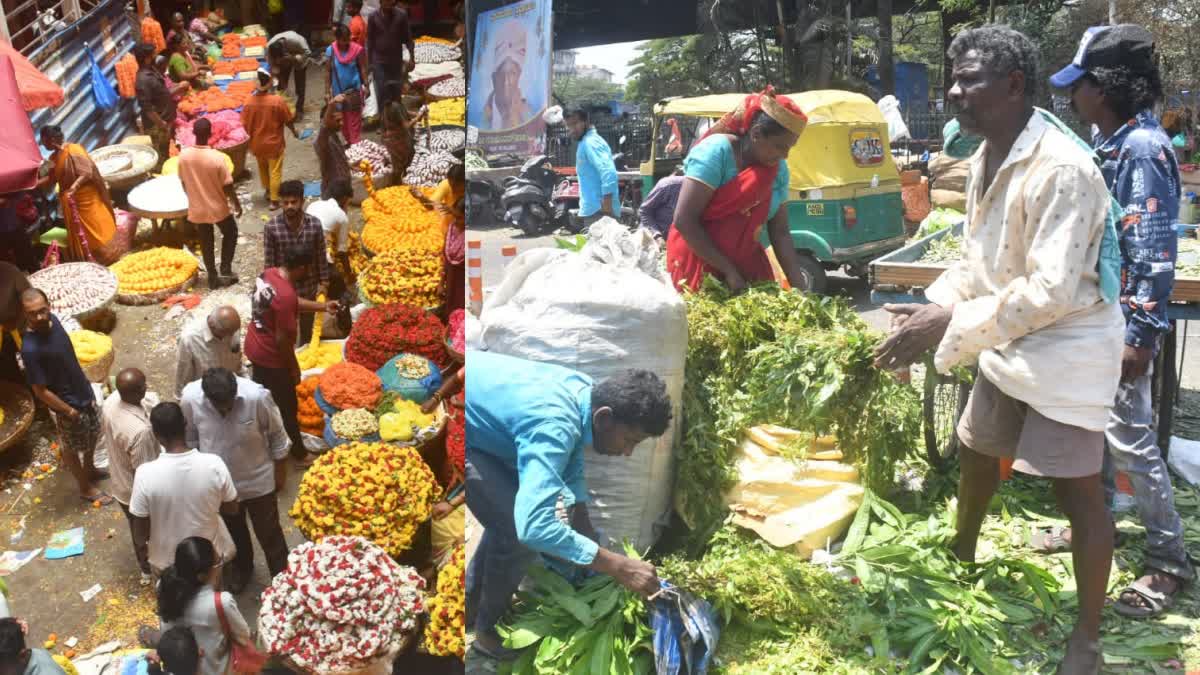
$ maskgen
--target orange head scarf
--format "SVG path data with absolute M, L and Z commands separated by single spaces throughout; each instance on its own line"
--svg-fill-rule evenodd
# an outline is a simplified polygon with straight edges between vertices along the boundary
M 807 118 L 799 106 L 785 96 L 776 95 L 773 86 L 767 86 L 762 92 L 748 95 L 737 108 L 724 116 L 705 133 L 705 137 L 718 133 L 742 136 L 747 133 L 757 112 L 762 111 L 785 128 L 800 136 L 807 124 Z

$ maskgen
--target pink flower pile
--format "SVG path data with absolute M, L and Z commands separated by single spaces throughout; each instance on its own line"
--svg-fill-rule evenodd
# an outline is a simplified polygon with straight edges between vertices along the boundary
M 240 113 L 232 110 L 225 110 L 205 115 L 212 125 L 212 135 L 210 139 L 210 146 L 219 149 L 230 148 L 246 141 L 249 137 L 241 122 Z M 196 141 L 193 129 L 193 122 L 182 115 L 177 115 L 176 141 L 181 148 L 196 146 Z
M 316 543 L 306 542 L 289 553 L 288 566 L 263 593 L 259 624 L 260 633 L 269 652 L 288 658 L 293 664 L 310 672 L 329 672 L 359 669 L 396 647 L 400 641 L 417 630 L 419 616 L 424 610 L 424 579 L 411 568 L 399 565 L 380 547 L 361 537 L 329 536 Z
M 448 318 L 448 331 L 453 349 L 460 354 L 465 353 L 465 313 L 463 309 L 457 309 L 452 312 Z

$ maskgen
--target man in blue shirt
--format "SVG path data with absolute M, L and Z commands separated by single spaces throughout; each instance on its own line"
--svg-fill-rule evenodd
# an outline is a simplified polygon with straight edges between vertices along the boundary
M 20 296 L 27 327 L 22 336 L 21 354 L 27 381 L 37 399 L 50 410 L 58 431 L 63 463 L 78 483 L 81 499 L 109 504 L 113 500 L 92 483 L 107 478 L 108 474 L 94 466 L 94 453 L 100 427 L 94 392 L 77 359 L 72 343 L 57 317 L 52 314 L 45 294 L 37 288 L 27 288 Z
M 475 648 L 487 657 L 510 660 L 516 653 L 503 648 L 494 626 L 510 608 L 512 598 L 527 570 L 541 553 L 610 576 L 626 587 L 647 596 L 660 589 L 654 566 L 601 548 L 586 506 L 588 497 L 584 475 L 584 454 L 589 447 L 604 455 L 629 456 L 638 443 L 666 432 L 671 418 L 671 403 L 663 381 L 648 371 L 624 371 L 597 384 L 589 377 L 570 369 L 482 351 L 471 352 L 465 402 L 467 448 L 465 484 L 469 509 L 486 529 L 467 572 L 467 623 L 475 627 Z M 569 514 L 569 525 L 556 515 L 560 500 Z
M 1163 88 L 1154 59 L 1154 37 L 1141 26 L 1127 24 L 1089 28 L 1072 63 L 1050 79 L 1053 86 L 1070 91 L 1073 107 L 1085 122 L 1096 125 L 1093 142 L 1101 159 L 1104 179 L 1125 213 L 1119 231 L 1123 268 L 1121 302 L 1127 320 L 1121 384 L 1106 431 L 1105 484 L 1111 506 L 1116 469 L 1128 474 L 1147 537 L 1143 576 L 1122 591 L 1114 608 L 1122 615 L 1143 618 L 1159 615 L 1196 572 L 1184 547 L 1183 524 L 1174 504 L 1170 476 L 1157 443 L 1151 393 L 1152 360 L 1170 326 L 1167 314 L 1177 254 L 1177 236 L 1174 229 L 1180 202 L 1180 175 L 1170 140 L 1152 113 L 1152 107 L 1163 98 Z M 1058 539 L 1068 544 L 1069 531 Z
M 585 228 L 606 216 L 619 218 L 618 175 L 609 145 L 595 130 L 590 123 L 588 111 L 581 108 L 570 111 L 564 119 L 571 135 L 577 142 L 576 170 L 580 186 L 580 203 L 578 215 Z

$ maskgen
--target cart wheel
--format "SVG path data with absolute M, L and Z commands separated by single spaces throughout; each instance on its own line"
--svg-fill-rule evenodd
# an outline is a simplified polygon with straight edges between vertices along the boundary
M 947 467 L 951 458 L 957 453 L 959 444 L 956 432 L 957 423 L 965 407 L 970 390 L 968 385 L 961 382 L 952 376 L 944 376 L 934 372 L 927 372 L 924 381 L 923 412 L 924 423 L 923 428 L 926 454 L 929 464 L 936 470 L 942 470 Z
M 798 290 L 819 294 L 825 294 L 828 281 L 825 269 L 812 255 L 804 252 L 799 252 L 801 270 L 804 278 L 804 288 Z

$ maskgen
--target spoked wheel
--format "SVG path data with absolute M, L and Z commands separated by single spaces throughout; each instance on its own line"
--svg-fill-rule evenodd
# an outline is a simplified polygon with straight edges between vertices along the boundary
M 942 375 L 929 368 L 924 379 L 923 407 L 925 452 L 929 463 L 936 471 L 946 468 L 958 450 L 957 424 L 966 405 L 971 386 L 950 375 Z

